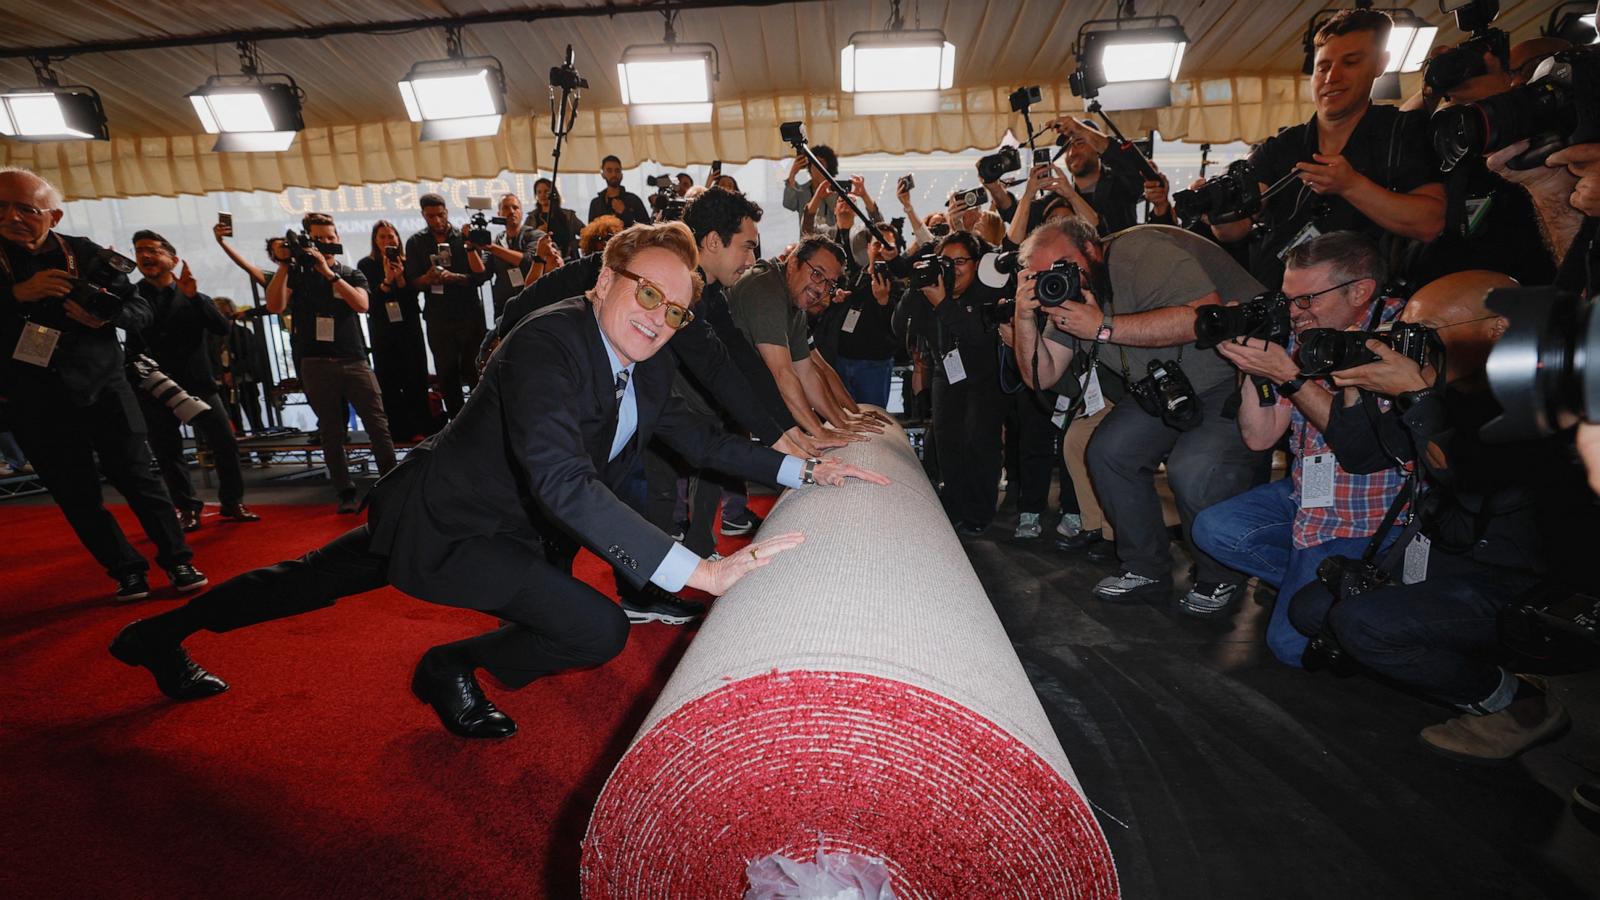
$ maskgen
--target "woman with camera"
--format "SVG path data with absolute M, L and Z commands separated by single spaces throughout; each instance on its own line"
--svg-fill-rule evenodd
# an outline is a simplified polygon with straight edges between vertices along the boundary
M 367 313 L 373 365 L 392 434 L 397 441 L 419 440 L 437 429 L 428 401 L 427 350 L 422 328 L 422 314 L 418 290 L 407 285 L 401 239 L 395 226 L 386 220 L 379 220 L 372 228 L 370 254 L 358 261 L 358 268 L 372 286 Z
M 941 497 L 959 535 L 970 537 L 981 535 L 991 524 L 996 511 L 1002 454 L 1001 433 L 1004 410 L 999 383 L 998 338 L 980 310 L 1000 299 L 998 292 L 977 280 L 977 265 L 989 248 L 975 234 L 957 231 L 940 240 L 935 256 L 913 265 L 912 287 L 901 302 L 910 305 L 906 329 L 932 367 L 933 424 L 938 450 L 938 466 L 943 479 Z

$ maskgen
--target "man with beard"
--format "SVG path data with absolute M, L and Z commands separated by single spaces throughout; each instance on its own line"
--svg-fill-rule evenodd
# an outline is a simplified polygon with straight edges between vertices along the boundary
M 588 218 L 591 223 L 600 217 L 609 215 L 618 217 L 626 227 L 651 221 L 651 214 L 642 199 L 622 187 L 623 172 L 620 159 L 613 155 L 608 155 L 602 160 L 601 173 L 607 185 L 591 202 Z
M 1110 146 L 1109 139 L 1091 119 L 1079 120 L 1070 116 L 1057 119 L 1050 126 L 1067 139 L 1066 166 L 1076 192 L 1087 199 L 1099 217 L 1098 227 L 1102 235 L 1113 233 L 1137 224 L 1136 214 L 1137 204 L 1145 195 L 1145 186 L 1136 167 L 1131 162 L 1118 159 L 1119 150 Z M 1103 156 L 1110 156 L 1114 162 L 1104 161 Z

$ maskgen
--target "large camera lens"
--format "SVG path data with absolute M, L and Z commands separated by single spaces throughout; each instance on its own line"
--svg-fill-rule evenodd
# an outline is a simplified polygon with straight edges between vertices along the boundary
M 1299 337 L 1298 357 L 1302 374 L 1309 375 L 1323 375 L 1376 361 L 1377 357 L 1364 344 L 1372 335 L 1365 332 L 1351 332 L 1332 329 L 1319 328 L 1303 331 Z
M 1081 271 L 1075 263 L 1060 260 L 1048 270 L 1035 275 L 1035 297 L 1042 307 L 1056 307 L 1068 301 L 1082 302 L 1081 279 Z
M 1485 98 L 1477 103 L 1455 105 L 1440 109 L 1430 120 L 1431 139 L 1443 169 L 1448 171 L 1469 157 L 1492 153 L 1521 140 L 1549 136 L 1553 140 L 1565 137 L 1576 128 L 1576 108 L 1570 89 L 1549 78 Z M 1552 142 L 1535 140 L 1535 144 Z
M 1525 440 L 1550 435 L 1582 421 L 1600 422 L 1600 316 L 1594 315 L 1593 304 L 1572 293 L 1546 288 L 1500 288 L 1487 295 L 1488 309 L 1509 319 L 1510 325 L 1491 352 L 1486 365 L 1491 391 L 1503 409 L 1503 414 L 1482 428 L 1481 437 L 1494 441 Z

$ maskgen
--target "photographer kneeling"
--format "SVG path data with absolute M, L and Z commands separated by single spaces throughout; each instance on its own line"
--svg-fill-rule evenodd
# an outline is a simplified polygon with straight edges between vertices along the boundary
M 1186 534 L 1200 511 L 1249 489 L 1263 467 L 1264 455 L 1247 447 L 1226 410 L 1235 389 L 1232 368 L 1214 354 L 1194 350 L 1196 307 L 1257 297 L 1263 287 L 1216 244 L 1182 229 L 1159 225 L 1137 226 L 1102 241 L 1081 219 L 1069 218 L 1044 223 L 1030 235 L 1027 262 L 1031 276 L 1019 280 L 1015 318 L 1018 364 L 1044 385 L 1057 382 L 1077 352 L 1119 371 L 1136 403 L 1119 403 L 1107 413 L 1086 449 L 1091 480 L 1115 532 L 1123 574 L 1104 578 L 1093 591 L 1098 598 L 1112 601 L 1163 593 L 1169 588 L 1172 565 L 1169 537 L 1153 476 L 1163 460 Z M 1197 549 L 1195 583 L 1185 603 L 1197 605 L 1227 604 L 1243 579 L 1236 573 Z M 1038 340 L 1036 283 L 1050 263 L 1077 268 L 1080 291 L 1043 310 L 1051 322 Z
M 1339 599 L 1320 581 L 1292 598 L 1290 620 L 1313 640 L 1305 661 L 1310 669 L 1342 655 L 1389 681 L 1452 705 L 1468 714 L 1421 730 L 1422 743 L 1445 756 L 1472 762 L 1503 762 L 1561 731 L 1567 714 L 1533 679 L 1522 679 L 1492 662 L 1501 648 L 1496 620 L 1504 606 L 1540 580 L 1540 572 L 1592 552 L 1593 531 L 1574 528 L 1593 501 L 1574 458 L 1571 435 L 1503 443 L 1485 443 L 1478 431 L 1501 411 L 1486 383 L 1485 360 L 1509 323 L 1485 308 L 1486 293 L 1515 283 L 1495 273 L 1463 271 L 1424 286 L 1407 304 L 1401 319 L 1436 331 L 1446 353 L 1444 379 L 1375 339 L 1364 343 L 1376 361 L 1334 372 L 1335 384 L 1395 398 L 1392 409 L 1373 417 L 1369 407 L 1335 405 L 1325 433 L 1329 446 L 1350 471 L 1371 471 L 1393 464 L 1393 455 L 1416 463 L 1425 484 L 1417 522 L 1405 528 L 1418 536 L 1404 548 L 1404 574 L 1342 579 Z M 1344 560 L 1343 568 L 1372 573 L 1357 560 Z
M 1288 432 L 1292 456 L 1290 476 L 1253 489 L 1202 511 L 1193 525 L 1194 543 L 1218 560 L 1276 587 L 1279 595 L 1267 629 L 1267 644 L 1280 661 L 1299 667 L 1308 640 L 1288 622 L 1289 599 L 1314 580 L 1320 561 L 1337 554 L 1359 556 L 1403 483 L 1403 472 L 1391 465 L 1371 474 L 1351 474 L 1329 453 L 1324 433 L 1333 404 L 1354 402 L 1354 390 L 1338 396 L 1317 380 L 1305 379 L 1294 357 L 1295 337 L 1312 327 L 1341 331 L 1392 320 L 1403 303 L 1378 300 L 1387 273 L 1375 245 L 1361 234 L 1346 231 L 1330 233 L 1298 246 L 1287 254 L 1283 293 L 1266 297 L 1278 328 L 1289 324 L 1288 345 L 1254 335 L 1224 340 L 1216 351 L 1245 374 L 1238 423 L 1246 444 L 1256 450 L 1271 450 Z M 1227 603 L 1203 603 L 1204 598 L 1184 598 L 1183 611 L 1202 617 L 1224 613 Z M 1256 384 L 1275 385 L 1276 401 L 1262 406 Z

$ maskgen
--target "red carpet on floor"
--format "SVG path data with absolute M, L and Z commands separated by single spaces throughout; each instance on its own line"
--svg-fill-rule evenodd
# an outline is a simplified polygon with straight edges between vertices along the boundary
M 518 735 L 504 742 L 469 742 L 449 735 L 407 689 L 412 669 L 424 649 L 494 627 L 486 615 L 425 604 L 388 589 L 345 600 L 329 609 L 224 635 L 198 634 L 186 644 L 196 659 L 231 683 L 229 693 L 182 705 L 160 696 L 146 672 L 121 665 L 105 649 L 126 622 L 172 608 L 177 599 L 161 573 L 152 571 L 153 599 L 126 605 L 110 601 L 113 584 L 86 553 L 54 506 L 0 506 L 4 539 L 0 647 L 6 675 L 0 689 L 0 893 L 6 897 L 577 897 L 580 841 L 597 795 L 694 633 L 661 624 L 635 626 L 624 654 L 604 667 L 554 676 L 512 693 L 484 678 L 489 695 L 521 726 Z M 329 507 L 260 506 L 261 523 L 224 523 L 211 516 L 191 538 L 197 564 L 215 583 L 248 569 L 298 555 L 353 527 Z M 585 581 L 615 595 L 610 569 L 585 552 L 575 570 Z M 125 507 L 114 508 L 119 521 L 147 559 L 155 552 Z M 725 538 L 723 552 L 747 541 Z

